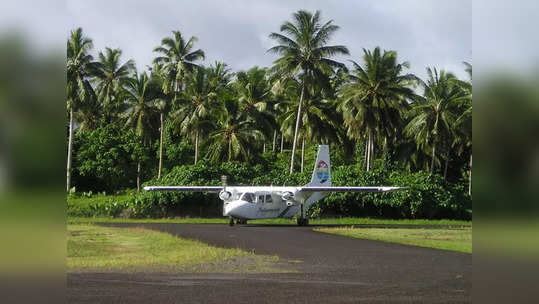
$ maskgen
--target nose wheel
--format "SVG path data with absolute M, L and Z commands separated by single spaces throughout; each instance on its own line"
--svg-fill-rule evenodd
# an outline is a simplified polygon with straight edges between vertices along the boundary
M 232 226 L 230 227 L 234 226 L 235 222 L 234 224 L 234 220 L 231 216 L 230 218 L 229 222 L 229 226 Z

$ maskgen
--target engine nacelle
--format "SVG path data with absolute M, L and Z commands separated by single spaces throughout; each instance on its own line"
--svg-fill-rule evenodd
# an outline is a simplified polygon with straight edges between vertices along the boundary
M 284 192 L 281 197 L 282 197 L 282 200 L 287 201 L 288 201 L 294 198 L 294 193 L 290 192 Z
M 231 198 L 232 194 L 231 192 L 222 190 L 219 194 L 219 198 L 224 201 L 225 201 Z
M 294 202 L 290 201 L 286 201 L 286 205 L 289 207 L 293 206 L 294 204 Z

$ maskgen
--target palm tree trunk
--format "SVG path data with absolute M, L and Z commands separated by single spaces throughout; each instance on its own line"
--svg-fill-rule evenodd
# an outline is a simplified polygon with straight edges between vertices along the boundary
M 368 149 L 367 166 L 367 170 L 365 171 L 369 172 L 371 168 L 371 163 L 373 148 L 373 143 L 372 145 L 373 140 L 372 135 L 372 131 L 369 131 L 368 138 L 368 146 L 367 151 Z
M 469 187 L 468 192 L 471 197 L 472 193 L 472 154 L 471 153 L 470 158 L 469 167 L 470 165 L 469 174 Z
M 140 175 L 141 167 L 140 160 L 137 164 L 137 193 L 141 192 L 140 191 Z
M 284 143 L 284 135 L 285 134 L 281 133 L 281 140 L 280 149 L 280 153 L 283 153 Z
M 301 171 L 303 174 L 304 164 L 304 154 L 305 150 L 304 152 L 305 142 L 305 138 L 303 135 L 302 140 L 302 144 L 301 161 Z
M 446 152 L 446 156 L 444 170 L 444 179 L 448 178 L 447 177 L 447 175 L 449 160 L 449 152 Z
M 162 112 L 160 115 L 160 138 L 159 157 L 158 177 L 158 179 L 160 179 L 162 170 L 163 149 L 163 142 L 164 122 L 164 116 Z
M 369 145 L 369 140 L 366 140 L 365 143 L 365 148 L 364 157 L 366 168 L 367 171 L 368 169 L 368 161 Z
M 73 109 L 70 109 L 69 133 L 68 144 L 67 166 L 67 171 L 66 192 L 69 192 L 71 183 L 71 176 L 72 156 L 72 147 L 73 127 Z
M 276 144 L 277 131 L 275 130 L 274 129 L 273 141 L 272 148 L 272 152 L 275 152 Z
M 305 88 L 305 82 L 304 80 L 303 84 L 299 102 L 297 116 L 296 120 L 294 136 L 293 143 L 291 158 L 290 169 L 290 174 L 293 173 L 294 165 L 294 159 L 296 150 L 297 140 L 299 128 L 301 113 L 302 106 Z
M 444 180 L 445 180 L 447 176 L 448 166 L 449 160 L 449 156 L 447 152 L 446 157 L 445 163 L 444 174 Z
M 370 169 L 372 169 L 374 160 L 375 159 L 374 150 L 374 136 L 372 130 L 371 131 L 370 149 L 369 155 L 369 159 L 370 165 L 369 164 Z
M 198 147 L 199 137 L 199 133 L 197 129 L 195 136 L 195 156 L 194 163 L 196 166 L 198 159 Z
M 434 173 L 434 165 L 435 159 L 436 147 L 434 143 L 433 145 L 432 156 L 430 170 L 431 168 L 431 173 Z
M 228 161 L 231 161 L 232 151 L 231 144 L 231 140 L 229 137 L 228 146 Z

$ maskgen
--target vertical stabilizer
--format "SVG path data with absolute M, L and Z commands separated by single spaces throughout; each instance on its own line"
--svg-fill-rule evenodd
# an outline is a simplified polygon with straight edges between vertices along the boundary
M 329 145 L 319 145 L 317 157 L 315 162 L 311 180 L 308 186 L 331 186 L 331 170 L 329 149 Z

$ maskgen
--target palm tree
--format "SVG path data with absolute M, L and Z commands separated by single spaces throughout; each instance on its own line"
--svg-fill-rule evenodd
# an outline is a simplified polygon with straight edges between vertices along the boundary
M 303 127 L 298 136 L 301 140 L 301 172 L 303 172 L 304 164 L 304 159 L 305 143 L 315 141 L 322 143 L 327 143 L 338 138 L 337 128 L 333 123 L 334 119 L 330 114 L 335 112 L 334 103 L 330 100 L 323 98 L 323 94 L 319 88 L 311 87 L 305 94 L 305 100 L 300 119 L 302 123 Z M 276 106 L 281 111 L 277 118 L 280 123 L 283 134 L 292 135 L 294 131 L 294 124 L 298 109 L 296 105 L 297 101 L 297 88 L 302 85 L 297 81 L 291 79 L 288 83 L 287 97 Z
M 272 114 L 273 107 L 271 103 L 271 93 L 269 83 L 266 74 L 266 69 L 262 69 L 258 67 L 254 67 L 246 72 L 245 71 L 241 71 L 236 74 L 236 80 L 234 84 L 235 93 L 236 93 L 241 111 L 245 117 L 245 119 L 249 119 L 253 121 L 264 136 L 263 141 L 271 136 L 271 131 L 276 129 L 273 113 Z
M 170 94 L 166 94 L 162 93 L 159 98 L 155 100 L 155 105 L 160 115 L 159 138 L 160 136 L 159 145 L 159 155 L 158 176 L 160 180 L 162 171 L 163 163 L 163 137 L 165 125 L 165 116 L 170 112 L 172 104 Z M 163 84 L 166 80 L 164 71 L 161 64 L 155 64 L 151 69 L 150 67 L 151 72 L 150 76 L 153 82 L 155 82 L 161 89 L 163 86 Z
M 135 69 L 135 64 L 133 60 L 129 60 L 122 64 L 120 63 L 120 59 L 122 52 L 120 49 L 112 49 L 107 47 L 104 52 L 99 52 L 98 57 L 97 68 L 94 76 L 97 81 L 96 89 L 99 102 L 100 102 L 103 108 L 105 118 L 108 120 L 116 116 L 123 111 L 122 106 L 122 102 L 118 97 L 126 80 Z
M 194 163 L 197 164 L 199 151 L 198 152 L 200 138 L 204 135 L 206 129 L 210 125 L 208 121 L 211 117 L 212 113 L 217 105 L 216 100 L 217 93 L 211 83 L 206 69 L 202 67 L 198 67 L 187 79 L 181 105 L 178 110 L 174 113 L 174 123 L 178 131 L 185 135 L 189 135 L 194 138 L 195 146 L 195 156 Z
M 224 102 L 224 106 L 217 117 L 214 126 L 214 131 L 211 132 L 208 139 L 209 143 L 208 156 L 212 161 L 225 160 L 229 161 L 242 159 L 246 160 L 248 158 L 247 147 L 251 145 L 252 141 L 256 141 L 264 135 L 256 128 L 256 123 L 249 119 L 244 119 L 238 103 L 232 100 Z
M 163 82 L 163 91 L 167 94 L 173 93 L 175 100 L 178 93 L 181 89 L 184 77 L 198 65 L 194 62 L 205 59 L 205 54 L 201 49 L 193 50 L 194 44 L 197 40 L 197 38 L 193 36 L 186 42 L 180 31 L 173 31 L 173 36 L 169 37 L 163 38 L 161 42 L 161 46 L 154 48 L 154 52 L 161 54 L 154 59 L 154 63 L 163 65 L 164 73 L 166 81 Z
M 305 92 L 309 86 L 320 85 L 328 86 L 329 80 L 328 75 L 332 73 L 334 68 L 344 67 L 343 64 L 331 59 L 334 55 L 346 55 L 350 53 L 345 46 L 339 45 L 327 45 L 332 35 L 340 28 L 336 25 L 334 25 L 332 20 L 322 24 L 320 17 L 320 11 L 317 11 L 313 14 L 305 10 L 301 10 L 293 14 L 293 18 L 292 22 L 287 21 L 281 25 L 280 31 L 285 34 L 275 33 L 271 33 L 269 37 L 276 40 L 278 44 L 267 51 L 281 55 L 281 57 L 274 62 L 275 68 L 283 78 L 298 77 L 301 81 L 301 91 L 298 105 L 290 167 L 290 173 L 292 173 L 294 168 L 294 159 L 300 125 L 300 120 Z
M 458 154 L 461 155 L 468 149 L 470 155 L 469 164 L 469 178 L 468 193 L 471 197 L 472 179 L 472 65 L 464 61 L 465 69 L 469 76 L 469 81 L 456 80 L 456 85 L 460 87 L 463 92 L 463 95 L 461 99 L 461 106 L 462 112 L 456 121 L 455 125 L 455 129 L 460 135 L 456 136 L 453 144 L 457 149 Z
M 151 129 L 157 115 L 157 110 L 154 102 L 159 98 L 160 91 L 157 83 L 155 82 L 145 73 L 136 74 L 131 78 L 126 81 L 126 86 L 124 92 L 124 97 L 128 104 L 128 110 L 124 113 L 126 120 L 126 126 L 132 127 L 141 140 L 141 144 L 144 145 L 148 144 L 150 140 Z M 141 156 L 138 156 L 137 163 L 137 192 L 140 191 Z
M 170 109 L 171 105 L 166 101 L 178 102 L 178 95 L 182 88 L 185 78 L 194 68 L 198 67 L 196 61 L 205 59 L 205 54 L 201 49 L 193 50 L 197 38 L 193 36 L 186 42 L 180 31 L 172 31 L 172 37 L 163 38 L 160 46 L 154 48 L 154 52 L 161 54 L 153 60 L 154 66 L 160 70 L 158 72 L 161 83 L 162 90 L 167 96 L 166 100 L 161 100 L 161 112 L 160 119 L 161 123 L 160 150 L 158 177 L 160 179 L 162 164 L 162 134 L 164 127 L 165 116 Z
M 212 86 L 218 91 L 227 90 L 232 80 L 233 74 L 226 63 L 222 62 L 217 62 L 217 61 L 209 67 L 207 71 L 208 75 L 208 79 L 210 80 Z
M 449 143 L 453 137 L 455 123 L 457 119 L 457 108 L 464 92 L 454 83 L 455 75 L 442 70 L 439 73 L 437 69 L 427 68 L 428 79 L 427 82 L 421 82 L 424 90 L 424 96 L 418 99 L 410 112 L 411 118 L 410 122 L 406 125 L 405 130 L 406 135 L 414 138 L 418 148 L 426 150 L 431 149 L 431 158 L 430 171 L 434 173 L 437 149 L 438 147 L 445 151 L 447 157 Z
M 93 58 L 89 53 L 93 46 L 92 40 L 83 34 L 82 28 L 78 28 L 70 32 L 70 37 L 67 42 L 67 82 L 66 86 L 67 108 L 69 112 L 69 125 L 67 167 L 67 175 L 66 190 L 70 191 L 71 177 L 72 153 L 72 145 L 74 122 L 74 116 L 75 112 L 80 110 L 91 103 L 94 98 L 94 92 L 89 80 L 90 75 L 94 65 Z
M 385 51 L 381 53 L 380 47 L 376 47 L 372 52 L 364 49 L 364 67 L 353 61 L 354 69 L 353 73 L 348 77 L 349 83 L 343 84 L 340 90 L 340 103 L 338 109 L 342 112 L 348 135 L 352 138 L 359 139 L 367 137 L 366 148 L 366 170 L 369 171 L 374 154 L 374 140 L 376 134 L 385 139 L 394 137 L 396 131 L 403 123 L 404 112 L 408 107 L 408 100 L 413 99 L 415 94 L 411 87 L 416 82 L 416 77 L 411 74 L 404 74 L 404 69 L 409 67 L 408 62 L 398 63 L 396 51 Z

